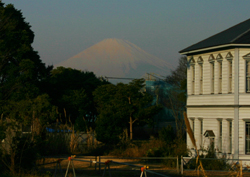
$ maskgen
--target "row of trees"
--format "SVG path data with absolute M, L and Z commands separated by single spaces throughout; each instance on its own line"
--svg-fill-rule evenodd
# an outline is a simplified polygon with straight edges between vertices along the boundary
M 29 23 L 26 22 L 20 10 L 15 9 L 13 5 L 6 5 L 0 1 L 0 115 L 1 119 L 0 124 L 0 140 L 6 139 L 4 144 L 8 146 L 1 149 L 0 153 L 2 154 L 1 160 L 6 168 L 13 172 L 21 167 L 32 167 L 32 162 L 35 161 L 38 154 L 43 152 L 46 141 L 43 136 L 46 131 L 46 127 L 56 122 L 59 122 L 64 124 L 77 122 L 77 119 L 85 117 L 86 124 L 94 124 L 97 114 L 97 112 L 92 92 L 99 86 L 108 83 L 99 79 L 91 72 L 84 72 L 67 68 L 61 68 L 53 69 L 53 66 L 46 66 L 41 60 L 37 52 L 33 49 L 32 45 L 34 38 L 34 34 Z M 28 126 L 32 126 L 32 133 L 30 137 L 22 136 L 21 131 Z M 84 126 L 80 123 L 78 127 L 80 129 Z M 32 156 L 32 159 L 24 160 Z M 35 149 L 40 151 L 34 151 Z
M 143 91 L 145 80 L 143 79 L 137 79 L 139 80 L 134 80 L 128 84 L 119 83 L 115 85 L 110 84 L 99 87 L 94 91 L 94 97 L 97 103 L 99 115 L 97 121 L 96 134 L 97 132 L 97 139 L 107 143 L 116 143 L 120 140 L 120 136 L 124 130 L 125 133 L 125 137 L 128 137 L 127 133 L 129 128 L 130 139 L 133 139 L 133 125 L 135 124 L 140 125 L 153 123 L 153 116 L 157 114 L 160 110 L 162 106 L 156 105 L 152 105 L 152 96 L 147 93 Z
M 152 99 L 150 95 L 140 91 L 144 86 L 144 80 L 135 80 L 128 84 L 107 85 L 108 82 L 99 80 L 92 72 L 85 72 L 67 68 L 60 67 L 56 69 L 51 66 L 47 66 L 41 61 L 37 52 L 33 49 L 31 45 L 34 39 L 34 33 L 30 30 L 31 26 L 27 23 L 19 10 L 15 9 L 13 5 L 5 5 L 0 1 L 0 85 L 0 113 L 2 118 L 8 118 L 23 124 L 31 124 L 35 119 L 39 120 L 41 126 L 39 132 L 43 131 L 45 125 L 55 122 L 56 118 L 60 123 L 76 123 L 76 129 L 83 131 L 89 126 L 94 128 L 97 115 L 100 117 L 108 117 L 112 120 L 119 116 L 122 121 L 119 129 L 129 129 L 130 135 L 130 139 L 132 139 L 132 125 L 135 123 L 152 121 L 151 117 L 159 111 L 160 107 L 151 105 Z M 174 89 L 185 90 L 186 68 L 186 57 L 180 59 L 179 67 L 165 80 L 170 84 L 175 86 Z M 185 98 L 185 92 L 178 92 L 178 99 L 182 108 Z M 174 111 L 178 109 L 172 106 L 176 104 L 176 98 L 173 105 L 173 100 L 165 99 L 165 105 L 173 108 Z M 99 123 L 104 123 L 100 118 Z M 111 115 L 112 112 L 118 115 Z
M 41 60 L 37 52 L 31 47 L 34 39 L 34 34 L 30 28 L 32 27 L 25 20 L 20 10 L 15 9 L 13 5 L 5 5 L 0 0 L 0 113 L 2 118 L 6 118 L 14 120 L 19 123 L 26 124 L 31 124 L 34 118 L 38 119 L 41 125 L 54 122 L 58 118 L 61 123 L 75 122 L 78 117 L 84 117 L 88 123 L 93 123 L 97 113 L 92 93 L 98 86 L 109 83 L 100 80 L 95 76 L 93 72 L 85 72 L 67 68 L 60 67 L 54 70 L 52 66 L 46 66 Z
M 47 109 L 54 109 L 48 104 L 48 96 L 43 93 L 39 88 L 44 87 L 43 82 L 45 80 L 49 77 L 52 66 L 46 67 L 44 63 L 42 63 L 36 51 L 34 51 L 31 45 L 34 39 L 34 33 L 31 31 L 29 23 L 25 22 L 21 12 L 17 10 L 11 5 L 4 6 L 3 2 L 0 2 L 0 65 L 0 95 L 1 117 L 13 119 L 17 122 L 22 122 L 26 123 L 31 122 L 32 113 L 36 112 L 39 119 L 43 120 L 44 115 L 39 114 L 39 111 L 42 111 L 40 105 L 47 105 Z
M 183 137 L 186 137 L 185 133 L 186 133 L 185 129 L 185 125 L 183 115 L 183 111 L 187 110 L 186 109 L 187 88 L 187 69 L 188 65 L 186 56 L 182 56 L 179 60 L 179 61 L 178 65 L 176 69 L 172 71 L 170 75 L 166 77 L 165 82 L 172 86 L 169 89 L 167 94 L 168 96 L 163 99 L 163 103 L 162 104 L 168 108 L 171 109 L 172 114 L 175 118 L 175 122 L 176 134 L 179 139 L 186 139 Z
M 74 124 L 75 130 L 85 131 L 89 128 L 96 129 L 97 140 L 107 143 L 118 143 L 122 138 L 129 139 L 133 139 L 133 125 L 139 125 L 152 124 L 152 117 L 158 113 L 162 107 L 159 105 L 152 105 L 152 96 L 143 91 L 144 83 L 143 79 L 134 80 L 128 84 L 120 83 L 116 85 L 111 84 L 96 77 L 93 72 L 83 71 L 68 68 L 60 67 L 53 69 L 53 66 L 46 66 L 41 60 L 38 54 L 32 47 L 34 35 L 30 25 L 25 20 L 21 12 L 12 5 L 5 5 L 0 0 L 0 113 L 1 117 L 0 130 L 0 139 L 5 139 L 7 131 L 15 131 L 16 136 L 23 126 L 32 126 L 32 136 L 29 142 L 25 141 L 22 148 L 28 144 L 33 147 L 37 145 L 41 146 L 43 139 L 37 138 L 46 133 L 46 127 L 55 123 L 68 124 Z M 11 160 L 9 166 L 10 170 L 14 171 L 16 162 L 24 153 L 12 153 Z M 10 147 L 13 152 L 22 141 L 14 138 Z M 173 71 L 172 77 L 166 78 L 168 82 L 176 81 L 176 75 L 180 71 Z M 178 92 L 181 99 L 183 93 Z M 179 85 L 179 82 L 174 84 Z M 14 135 L 10 133 L 7 135 Z
M 102 81 L 95 76 L 92 72 L 85 72 L 68 68 L 60 67 L 54 70 L 52 66 L 46 66 L 41 60 L 37 52 L 31 47 L 34 39 L 34 34 L 29 23 L 26 22 L 21 12 L 12 5 L 5 5 L 0 1 L 0 96 L 0 103 L 1 107 L 0 112 L 2 118 L 13 120 L 20 124 L 15 124 L 15 126 L 22 124 L 31 125 L 35 120 L 39 122 L 40 126 L 38 133 L 42 132 L 47 124 L 51 124 L 57 120 L 62 123 L 76 123 L 79 130 L 84 130 L 86 126 L 90 126 L 94 127 L 97 116 L 101 117 L 110 115 L 114 112 L 113 118 L 120 117 L 122 128 L 126 128 L 125 122 L 129 122 L 130 136 L 132 140 L 132 125 L 141 120 L 147 120 L 160 109 L 156 106 L 150 106 L 152 98 L 145 93 L 140 92 L 143 86 L 143 80 L 137 80 L 127 84 L 110 85 L 107 81 Z M 86 125 L 81 125 L 82 119 L 84 119 Z

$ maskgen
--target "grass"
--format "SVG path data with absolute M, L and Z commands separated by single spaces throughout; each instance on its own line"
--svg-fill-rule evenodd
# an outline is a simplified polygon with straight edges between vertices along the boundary
M 72 154 L 85 155 L 90 155 L 94 156 L 105 155 L 121 157 L 148 157 L 157 156 L 159 157 L 164 155 L 164 148 L 166 145 L 163 140 L 152 138 L 149 140 L 139 141 L 135 140 L 131 141 L 125 141 L 115 146 L 112 146 L 100 144 L 97 146 L 93 145 L 87 146 L 85 150 L 81 149 L 77 141 L 78 133 L 67 133 L 56 130 L 73 130 L 73 127 L 66 125 L 57 125 L 50 127 L 57 131 L 52 133 L 48 133 L 46 139 L 46 143 L 43 147 L 47 148 L 39 148 L 44 150 L 40 160 L 40 162 L 44 155 L 51 156 L 60 156 L 63 154 L 69 154 L 65 156 L 68 156 Z M 48 177 L 52 176 L 52 173 L 55 168 L 51 168 L 47 170 L 46 169 L 41 172 L 36 171 L 32 171 L 21 174 L 14 174 L 16 175 L 8 174 L 0 175 L 0 176 L 7 177 Z M 126 172 L 123 173 L 118 176 L 122 177 L 122 175 L 128 173 Z M 92 176 L 96 175 L 94 171 Z M 114 171 L 115 174 L 119 172 Z M 91 173 L 91 169 L 90 171 L 87 173 Z M 131 174 L 131 171 L 127 172 Z

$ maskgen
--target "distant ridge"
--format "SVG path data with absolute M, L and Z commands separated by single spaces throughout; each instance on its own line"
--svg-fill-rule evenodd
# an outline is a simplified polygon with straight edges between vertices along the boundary
M 94 72 L 97 76 L 101 76 L 129 78 L 140 78 L 147 73 L 154 73 L 165 76 L 169 73 L 171 66 L 167 62 L 152 55 L 146 52 L 134 44 L 126 40 L 118 39 L 112 38 L 114 39 L 106 39 L 92 46 L 72 57 L 54 66 L 58 67 L 59 66 L 68 67 L 85 71 L 90 71 Z

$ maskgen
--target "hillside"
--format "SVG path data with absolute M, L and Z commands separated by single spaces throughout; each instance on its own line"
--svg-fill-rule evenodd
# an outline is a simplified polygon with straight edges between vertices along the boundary
M 152 55 L 143 50 L 139 47 L 132 43 L 128 41 L 120 39 L 105 39 L 72 57 L 54 66 L 60 66 L 69 67 L 85 71 L 92 71 L 98 76 L 116 77 L 129 78 L 139 78 L 143 77 L 147 73 L 154 73 L 165 76 L 169 73 L 171 66 L 167 62 Z

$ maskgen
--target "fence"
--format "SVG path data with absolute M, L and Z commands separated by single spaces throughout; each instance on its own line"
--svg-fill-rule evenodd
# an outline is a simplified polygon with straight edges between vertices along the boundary
M 103 171 L 102 170 L 102 166 L 104 166 L 103 175 L 102 175 L 103 177 L 107 171 L 111 177 L 111 171 L 118 170 L 136 170 L 140 171 L 140 176 L 142 177 L 143 175 L 147 176 L 146 174 L 147 172 L 153 174 L 157 176 L 160 176 L 169 177 L 166 175 L 158 172 L 165 169 L 164 165 L 162 165 L 162 160 L 176 160 L 176 169 L 179 174 L 179 167 L 178 158 L 176 157 L 142 157 L 136 158 L 126 157 L 122 158 L 114 157 L 106 156 L 108 157 L 102 156 L 98 156 L 98 160 L 96 155 L 94 160 L 83 158 L 85 157 L 75 158 L 69 158 L 69 160 L 67 170 L 65 176 L 67 176 L 70 165 L 71 165 L 73 172 L 74 177 L 75 175 L 75 168 L 73 164 L 73 161 L 77 161 L 90 163 L 90 167 L 93 162 L 95 165 L 95 170 L 97 170 L 97 164 L 99 167 L 99 172 Z M 123 162 L 127 160 L 128 162 Z
M 73 172 L 73 177 L 77 174 L 85 173 L 87 170 L 92 171 L 96 171 L 99 175 L 107 173 L 111 176 L 112 173 L 115 177 L 117 174 L 126 173 L 130 177 L 132 173 L 135 175 L 141 175 L 141 177 L 147 173 L 155 174 L 153 176 L 163 176 L 167 177 L 167 172 L 172 171 L 179 173 L 179 162 L 178 157 L 138 157 L 134 158 L 128 157 L 119 158 L 121 157 L 99 156 L 80 156 L 75 158 L 70 157 L 68 158 L 62 158 L 52 162 L 56 164 L 54 172 L 53 172 L 55 177 L 59 171 L 61 177 L 66 168 L 66 172 L 65 177 L 67 176 L 69 172 Z M 172 162 L 176 166 L 172 169 L 166 168 L 166 164 L 163 164 L 168 162 Z
M 200 158 L 201 163 L 202 162 L 204 170 L 207 172 L 213 172 L 218 173 L 216 172 L 224 173 L 224 175 L 226 171 L 227 175 L 228 176 L 235 175 L 242 176 L 242 172 L 243 173 L 246 175 L 250 175 L 249 169 L 250 171 L 250 166 L 247 164 L 250 164 L 250 159 L 236 159 L 216 158 Z M 185 171 L 194 171 L 196 166 L 196 159 L 191 157 L 181 157 L 180 172 L 183 176 L 184 172 Z
M 74 158 L 59 158 L 53 162 L 47 163 L 41 165 L 55 164 L 54 169 L 54 176 L 56 176 L 56 173 L 65 174 L 66 169 L 66 177 L 71 167 L 73 171 L 73 175 L 76 175 L 76 173 L 83 173 L 87 170 L 97 172 L 100 176 L 106 174 L 104 173 L 109 173 L 109 175 L 116 173 L 120 173 L 125 171 L 129 174 L 134 173 L 134 176 L 139 175 L 143 176 L 144 174 L 146 177 L 146 172 L 153 174 L 156 176 L 165 176 L 165 177 L 169 174 L 169 170 L 176 174 L 180 174 L 183 175 L 198 172 L 195 170 L 196 164 L 196 159 L 189 157 L 180 157 L 180 159 L 177 157 L 123 157 L 97 156 L 81 156 Z M 201 158 L 202 163 L 206 173 L 208 173 L 207 176 L 213 176 L 221 173 L 221 175 L 230 176 L 234 175 L 237 176 L 246 176 L 244 175 L 250 176 L 250 159 L 245 159 L 207 158 Z M 166 167 L 166 163 L 174 161 L 175 167 L 170 169 Z

